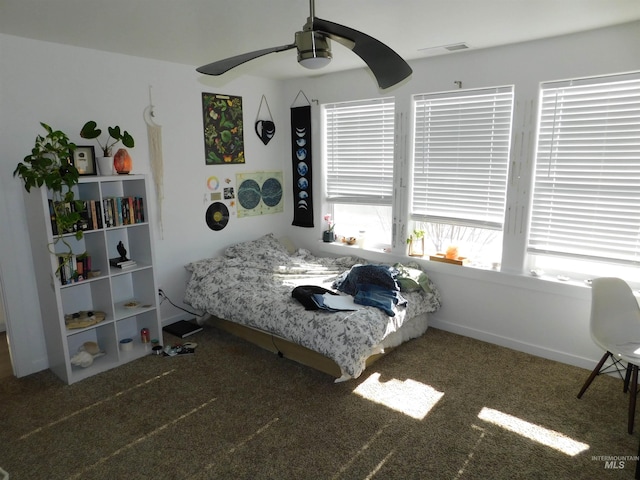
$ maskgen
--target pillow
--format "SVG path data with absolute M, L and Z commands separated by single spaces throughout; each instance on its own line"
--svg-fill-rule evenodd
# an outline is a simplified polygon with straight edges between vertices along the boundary
M 286 248 L 287 252 L 291 255 L 293 255 L 297 250 L 294 244 L 290 239 L 289 237 L 285 236 L 278 238 L 278 241 Z
M 431 283 L 426 273 L 419 269 L 405 266 L 397 263 L 395 266 L 399 272 L 396 278 L 396 280 L 401 292 L 411 292 L 421 290 L 432 294 Z
M 255 240 L 248 241 L 239 243 L 229 247 L 225 250 L 225 256 L 231 258 L 242 258 L 246 259 L 253 258 L 260 256 L 279 254 L 289 256 L 288 252 L 285 246 L 276 239 L 274 235 L 270 233 L 263 236 Z

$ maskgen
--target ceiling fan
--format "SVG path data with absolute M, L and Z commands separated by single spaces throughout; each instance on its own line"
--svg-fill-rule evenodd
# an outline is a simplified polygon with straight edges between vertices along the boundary
M 298 62 L 306 68 L 315 69 L 321 68 L 330 63 L 332 57 L 330 39 L 334 40 L 350 49 L 364 61 L 373 73 L 381 90 L 390 87 L 410 76 L 413 70 L 396 52 L 381 42 L 361 32 L 342 25 L 315 17 L 315 11 L 314 0 L 310 0 L 310 15 L 301 31 L 296 32 L 294 43 L 250 52 L 214 62 L 195 69 L 200 73 L 210 75 L 220 75 L 246 62 L 268 54 L 296 48 L 298 52 Z

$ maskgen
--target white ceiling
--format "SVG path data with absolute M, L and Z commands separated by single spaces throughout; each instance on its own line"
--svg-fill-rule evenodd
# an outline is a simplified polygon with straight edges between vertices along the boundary
M 301 29 L 309 15 L 309 0 L 0 0 L 0 33 L 185 64 L 196 67 L 227 57 L 260 49 L 293 43 L 295 32 Z M 640 20 L 640 0 L 316 0 L 315 16 L 362 31 L 385 43 L 407 60 L 443 53 L 438 47 L 463 42 L 476 49 L 548 37 Z M 239 67 L 243 73 L 274 78 L 286 78 L 320 74 L 365 66 L 360 58 L 334 41 L 332 65 L 319 71 L 307 70 L 297 64 L 295 50 L 268 55 Z

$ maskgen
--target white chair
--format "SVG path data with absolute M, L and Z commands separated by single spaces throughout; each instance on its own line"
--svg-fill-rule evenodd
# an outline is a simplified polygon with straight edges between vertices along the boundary
M 625 371 L 623 392 L 630 392 L 628 420 L 628 433 L 633 433 L 638 385 L 638 365 L 640 365 L 640 307 L 629 285 L 624 281 L 618 278 L 597 278 L 592 281 L 592 292 L 590 325 L 591 335 L 594 342 L 606 352 L 589 376 L 579 393 L 578 398 L 582 396 L 597 375 L 615 370 L 622 376 L 620 372 Z M 605 365 L 609 359 L 611 364 Z

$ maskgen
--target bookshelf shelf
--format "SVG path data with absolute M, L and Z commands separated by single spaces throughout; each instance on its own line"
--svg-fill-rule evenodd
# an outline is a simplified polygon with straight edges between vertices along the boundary
M 52 223 L 50 212 L 50 194 L 44 187 L 25 194 L 32 251 L 50 369 L 66 383 L 70 384 L 134 360 L 151 353 L 151 346 L 140 341 L 140 330 L 148 327 L 152 338 L 162 338 L 155 274 L 152 229 L 148 221 L 147 180 L 144 175 L 83 176 L 74 188 L 76 199 L 82 200 L 87 207 L 78 226 L 83 232 L 83 238 L 78 241 L 73 233 L 64 234 L 64 242 L 71 247 L 72 255 L 67 254 L 66 246 L 60 242 L 53 244 L 55 227 Z M 79 312 L 104 312 L 105 318 L 97 324 L 68 329 L 64 317 Z M 71 360 L 87 341 L 97 343 L 103 355 L 95 357 L 93 363 L 87 367 L 72 365 Z M 136 262 L 135 266 L 123 269 L 111 266 L 109 260 L 119 256 L 117 246 L 120 241 L 126 249 L 128 258 Z M 124 352 L 120 347 L 120 340 L 131 337 L 133 348 Z M 124 306 L 136 302 L 135 308 Z

